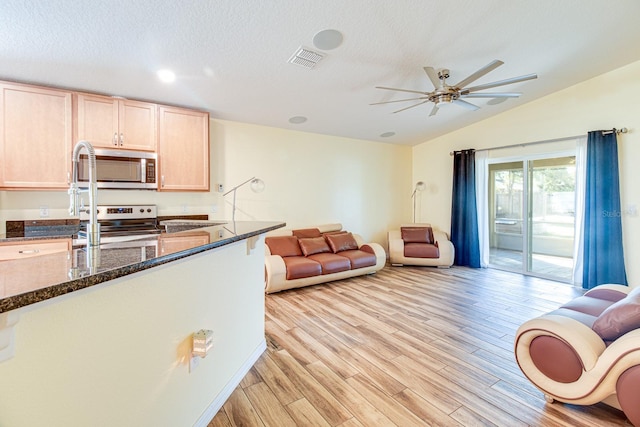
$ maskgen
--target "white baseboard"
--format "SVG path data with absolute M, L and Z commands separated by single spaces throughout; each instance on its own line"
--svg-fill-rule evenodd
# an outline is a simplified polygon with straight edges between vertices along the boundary
M 206 427 L 222 407 L 232 393 L 262 354 L 266 349 L 266 340 L 263 340 L 246 361 L 221 391 L 215 399 L 205 410 L 193 426 L 195 427 Z

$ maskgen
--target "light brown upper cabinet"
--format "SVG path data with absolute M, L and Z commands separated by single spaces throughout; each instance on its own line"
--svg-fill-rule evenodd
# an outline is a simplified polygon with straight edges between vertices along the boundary
M 157 142 L 157 104 L 90 94 L 76 93 L 74 109 L 75 117 L 75 141 L 86 140 L 96 147 L 126 150 L 156 151 Z
M 59 189 L 67 187 L 70 170 L 72 143 L 72 92 L 28 85 L 0 82 L 0 188 L 9 189 Z
M 209 191 L 209 113 L 167 106 L 159 106 L 159 144 L 158 151 L 159 159 L 160 191 Z

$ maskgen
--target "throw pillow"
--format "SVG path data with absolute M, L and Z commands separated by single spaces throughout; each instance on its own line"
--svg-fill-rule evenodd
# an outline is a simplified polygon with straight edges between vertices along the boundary
M 278 236 L 274 237 L 269 237 L 265 238 L 265 243 L 269 248 L 272 255 L 278 255 L 283 257 L 292 256 L 302 256 L 302 252 L 298 243 L 298 238 L 294 236 Z
M 431 227 L 401 227 L 401 234 L 402 240 L 406 243 L 424 243 L 433 244 L 434 242 L 433 233 Z
M 632 330 L 640 327 L 640 288 L 634 288 L 626 297 L 610 306 L 600 314 L 593 324 L 592 328 L 603 340 L 612 341 Z
M 320 253 L 331 252 L 331 250 L 328 245 L 324 237 L 315 237 L 313 238 L 299 238 L 299 244 L 301 249 L 304 255 L 307 256 Z
M 358 244 L 350 231 L 345 233 L 337 234 L 328 234 L 324 236 L 331 249 L 335 253 L 347 250 L 353 250 L 358 249 Z

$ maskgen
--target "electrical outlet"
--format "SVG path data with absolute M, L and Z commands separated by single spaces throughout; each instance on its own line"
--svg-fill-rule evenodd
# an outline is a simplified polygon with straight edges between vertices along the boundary
M 196 356 L 192 355 L 190 359 L 189 368 L 189 372 L 191 373 L 199 366 L 201 358 L 198 356 Z
M 41 206 L 39 207 L 40 213 L 40 217 L 43 218 L 49 217 L 49 210 L 48 206 L 44 205 L 46 206 Z
M 182 205 L 182 213 L 188 213 L 188 206 L 186 205 Z
M 221 183 L 219 184 L 218 185 L 218 192 L 223 193 L 224 191 L 224 187 L 222 183 Z
M 217 213 L 218 209 L 217 204 L 216 205 L 215 203 L 211 205 L 211 212 L 213 213 Z

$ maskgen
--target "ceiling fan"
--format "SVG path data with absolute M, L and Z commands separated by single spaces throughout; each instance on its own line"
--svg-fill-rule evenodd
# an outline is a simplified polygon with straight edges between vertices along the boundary
M 401 109 L 393 112 L 396 113 L 433 101 L 434 105 L 429 116 L 435 115 L 439 109 L 438 105 L 442 103 L 453 103 L 471 110 L 477 110 L 481 108 L 464 100 L 470 98 L 517 98 L 522 94 L 518 92 L 480 93 L 475 93 L 478 91 L 538 78 L 536 73 L 530 74 L 466 88 L 466 86 L 500 66 L 504 64 L 501 60 L 495 60 L 481 68 L 458 83 L 454 85 L 447 84 L 446 79 L 449 78 L 449 69 L 442 69 L 437 71 L 432 67 L 422 67 L 434 86 L 434 90 L 429 92 L 378 86 L 376 88 L 381 89 L 421 94 L 420 97 L 374 103 L 369 105 L 375 105 L 399 102 L 413 101 L 420 100 L 421 102 Z

